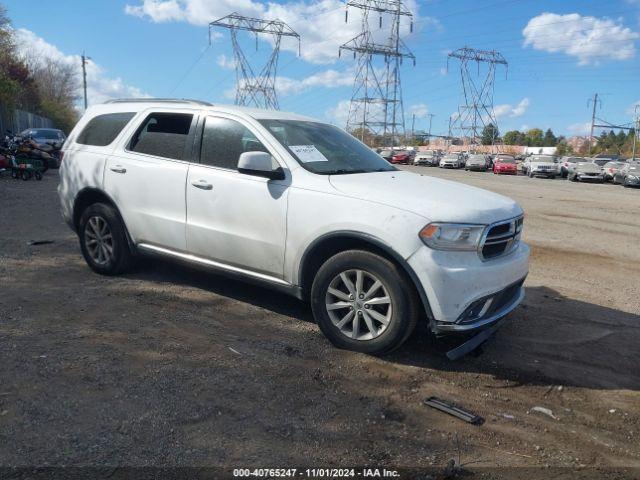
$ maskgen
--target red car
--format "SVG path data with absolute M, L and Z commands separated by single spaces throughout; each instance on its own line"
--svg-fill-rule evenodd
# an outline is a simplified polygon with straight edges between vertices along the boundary
M 411 156 L 409 153 L 405 152 L 400 152 L 392 156 L 390 163 L 395 164 L 404 164 L 411 163 Z
M 515 160 L 510 159 L 498 158 L 494 161 L 493 170 L 493 174 L 504 174 L 517 175 L 517 165 Z

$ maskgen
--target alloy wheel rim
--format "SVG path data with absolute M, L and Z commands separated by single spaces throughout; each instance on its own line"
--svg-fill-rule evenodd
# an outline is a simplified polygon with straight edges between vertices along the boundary
M 332 323 L 345 336 L 353 340 L 371 340 L 377 338 L 387 329 L 391 322 L 393 311 L 392 303 L 387 289 L 379 278 L 369 272 L 358 269 L 352 269 L 340 273 L 333 278 L 328 287 L 325 298 L 325 307 Z
M 89 218 L 84 231 L 85 244 L 89 255 L 95 263 L 102 266 L 107 264 L 114 259 L 114 247 L 113 236 L 109 226 L 106 220 L 99 216 L 94 216 Z

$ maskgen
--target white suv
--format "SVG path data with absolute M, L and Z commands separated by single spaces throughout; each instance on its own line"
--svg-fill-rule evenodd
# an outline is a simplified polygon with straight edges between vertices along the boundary
M 368 353 L 386 353 L 403 344 L 421 318 L 426 320 L 433 333 L 471 332 L 495 325 L 523 300 L 523 282 L 528 270 L 529 249 L 521 240 L 523 211 L 514 201 L 488 191 L 399 170 L 339 128 L 294 114 L 178 100 L 113 101 L 89 108 L 64 144 L 59 191 L 64 218 L 79 236 L 81 250 L 89 266 L 98 273 L 110 275 L 128 270 L 138 255 L 151 254 L 181 260 L 254 281 L 309 301 L 321 330 L 336 346 Z

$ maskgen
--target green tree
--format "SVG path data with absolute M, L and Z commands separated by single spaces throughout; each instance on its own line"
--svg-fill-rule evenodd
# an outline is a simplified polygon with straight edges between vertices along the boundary
M 539 147 L 543 146 L 544 141 L 543 130 L 536 128 L 528 130 L 526 134 L 525 142 L 527 146 Z
M 550 128 L 545 132 L 543 139 L 543 146 L 547 147 L 551 147 L 556 146 L 557 142 L 557 138 L 556 137 Z
M 509 131 L 505 133 L 503 137 L 503 141 L 505 145 L 519 145 L 518 140 L 522 137 L 522 133 L 516 130 L 512 130 L 514 131 Z
M 495 144 L 499 137 L 499 133 L 498 129 L 494 124 L 490 123 L 484 127 L 481 140 L 483 145 L 491 145 Z

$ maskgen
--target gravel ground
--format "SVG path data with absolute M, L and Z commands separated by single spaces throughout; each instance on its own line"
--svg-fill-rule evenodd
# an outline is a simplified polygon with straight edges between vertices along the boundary
M 56 192 L 57 172 L 48 172 L 42 182 L 0 179 L 0 286 L 0 466 L 22 467 L 43 466 L 165 466 L 288 467 L 386 466 L 441 470 L 451 458 L 460 459 L 470 475 L 491 473 L 494 477 L 545 478 L 558 466 L 554 478 L 603 478 L 602 468 L 640 468 L 640 196 L 640 192 L 618 187 L 405 166 L 426 175 L 454 179 L 513 197 L 526 209 L 525 239 L 532 247 L 531 272 L 526 284 L 527 299 L 479 355 L 450 364 L 443 356 L 453 341 L 432 342 L 420 328 L 404 348 L 390 356 L 378 358 L 332 349 L 313 322 L 309 308 L 296 300 L 267 290 L 157 260 L 146 260 L 132 273 L 112 279 L 93 274 L 82 260 L 76 239 L 59 217 Z M 421 402 L 432 394 L 455 402 L 486 418 L 484 425 L 475 427 L 424 406 Z M 634 478 L 640 470 L 622 470 L 617 478 Z M 53 244 L 29 247 L 28 240 L 54 240 Z M 536 410 L 535 406 L 551 410 L 553 417 Z

